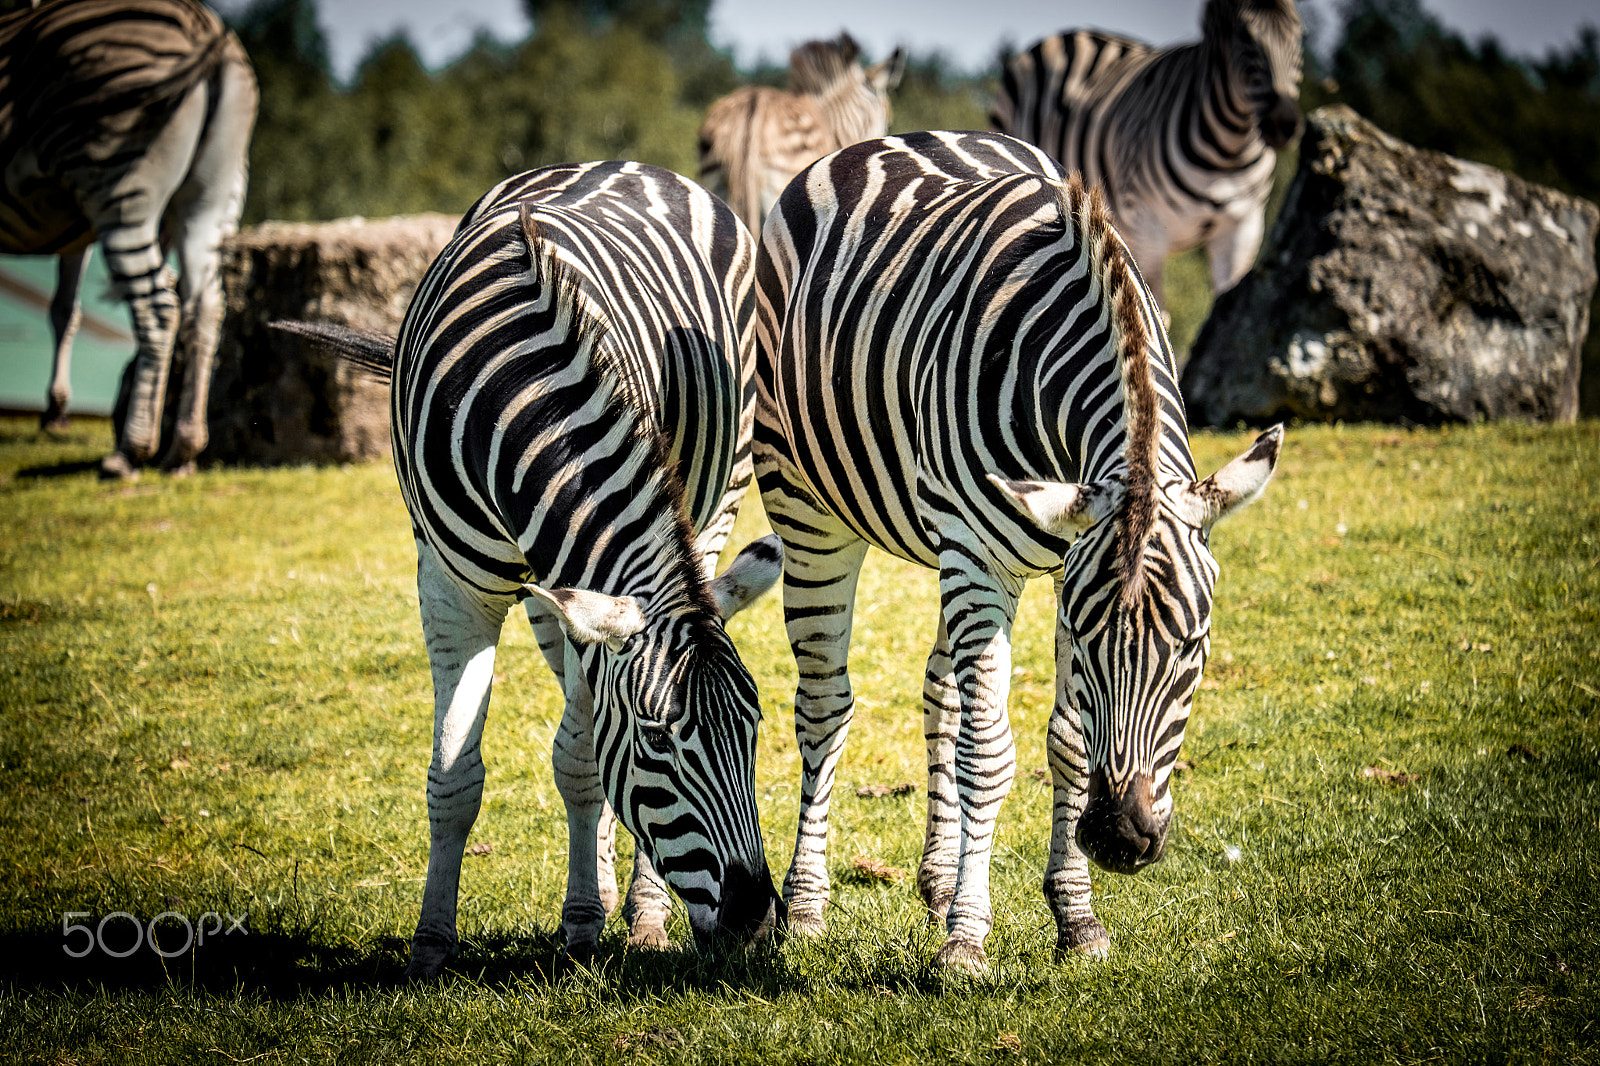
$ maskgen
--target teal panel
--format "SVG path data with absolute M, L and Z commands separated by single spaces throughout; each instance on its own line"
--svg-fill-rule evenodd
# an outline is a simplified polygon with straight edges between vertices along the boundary
M 121 372 L 136 350 L 126 305 L 112 295 L 109 277 L 98 251 L 92 258 L 80 295 L 85 314 L 94 316 L 105 325 L 127 334 L 126 340 L 109 340 L 81 328 L 74 344 L 71 370 L 72 394 L 70 412 L 109 415 L 113 406 Z M 0 409 L 43 410 L 50 378 L 53 344 L 47 311 L 30 299 L 21 298 L 6 287 L 0 289 Z M 55 289 L 56 259 L 46 256 L 0 256 L 0 272 L 48 301 Z

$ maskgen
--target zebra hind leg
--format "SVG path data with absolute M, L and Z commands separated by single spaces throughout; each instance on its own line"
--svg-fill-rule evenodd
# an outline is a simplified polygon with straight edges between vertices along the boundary
M 457 586 L 437 562 L 430 547 L 419 541 L 418 587 L 422 621 L 435 690 L 433 754 L 429 770 L 427 792 L 430 832 L 429 860 L 421 910 L 406 977 L 426 980 L 436 977 L 457 948 L 456 915 L 461 866 L 467 839 L 480 808 L 485 772 L 481 757 L 481 737 L 492 686 L 495 656 L 505 605 L 488 604 Z
M 827 520 L 813 515 L 792 526 L 774 506 L 768 512 L 774 526 L 784 537 L 784 603 L 786 628 L 799 671 L 795 703 L 795 729 L 802 762 L 799 815 L 794 856 L 783 887 L 790 932 L 798 936 L 822 934 L 826 927 L 825 911 L 832 891 L 827 862 L 829 814 L 837 769 L 855 707 L 848 671 L 848 654 L 856 583 L 867 546 L 859 537 L 825 544 L 795 536 L 800 528 L 815 534 Z
M 49 314 L 55 346 L 53 367 L 46 408 L 41 417 L 41 429 L 54 432 L 65 430 L 69 424 L 67 410 L 71 395 L 70 368 L 72 345 L 82 317 L 79 294 L 93 246 L 76 253 L 60 255 L 57 264 L 57 286 L 49 308 Z
M 947 628 L 941 616 L 935 646 L 928 660 L 924 689 L 924 730 L 928 757 L 927 818 L 924 849 L 917 879 L 918 890 L 928 909 L 929 925 L 944 925 L 954 896 L 960 857 L 960 809 L 955 776 L 955 742 L 960 720 L 960 702 L 952 670 Z

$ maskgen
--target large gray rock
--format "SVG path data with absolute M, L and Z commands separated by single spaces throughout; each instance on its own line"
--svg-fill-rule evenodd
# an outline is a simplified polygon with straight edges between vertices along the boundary
M 1192 349 L 1181 379 L 1191 423 L 1216 425 L 1284 419 L 1408 421 L 1422 423 L 1507 418 L 1571 422 L 1577 413 L 1580 360 L 1596 278 L 1595 241 L 1600 212 L 1593 204 L 1529 183 L 1497 169 L 1404 145 L 1340 105 L 1312 113 L 1301 145 L 1299 166 L 1280 215 L 1253 271 L 1236 287 L 1219 298 Z
M 327 350 L 266 326 L 274 318 L 325 321 L 395 335 L 422 274 L 454 233 L 456 217 L 431 214 L 376 220 L 348 219 L 324 223 L 265 223 L 239 233 L 223 249 L 227 308 L 210 402 L 211 443 L 204 460 L 256 464 L 365 461 L 389 455 L 389 387 L 344 363 Z

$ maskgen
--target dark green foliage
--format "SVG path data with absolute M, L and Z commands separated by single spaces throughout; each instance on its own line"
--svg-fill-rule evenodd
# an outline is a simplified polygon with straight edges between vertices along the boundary
M 485 41 L 443 71 L 427 72 L 403 37 L 376 45 L 348 88 L 333 84 L 311 0 L 259 0 L 236 24 L 256 67 L 262 90 L 245 221 L 318 219 L 426 211 L 461 212 L 499 180 L 539 164 L 628 157 L 694 174 L 698 124 L 712 101 L 744 82 L 784 86 L 783 66 L 742 73 L 706 40 L 710 0 L 524 0 L 535 34 L 523 43 L 504 46 Z M 1587 27 L 1573 43 L 1536 60 L 1509 56 L 1490 37 L 1471 45 L 1445 28 L 1415 0 L 1348 0 L 1331 22 L 1327 55 L 1307 53 L 1301 101 L 1306 110 L 1342 101 L 1408 142 L 1510 170 L 1527 179 L 1600 202 L 1600 34 Z M 986 128 L 995 71 L 966 75 L 936 56 L 913 57 L 893 98 L 892 130 Z M 1211 305 L 1203 252 L 1174 258 L 1166 277 L 1175 349 L 1184 353 Z M 1591 330 L 1585 353 L 1582 411 L 1600 415 L 1600 331 Z M 1292 149 L 1283 154 L 1269 220 L 1296 162 Z

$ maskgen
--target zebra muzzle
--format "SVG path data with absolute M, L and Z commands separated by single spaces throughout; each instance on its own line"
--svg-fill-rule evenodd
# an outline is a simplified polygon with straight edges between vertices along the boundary
M 1159 860 L 1164 850 L 1168 821 L 1155 815 L 1152 783 L 1149 774 L 1135 773 L 1120 790 L 1113 788 L 1105 771 L 1097 768 L 1090 776 L 1086 806 L 1078 822 L 1076 840 L 1081 850 L 1100 867 L 1112 872 L 1131 874 Z

